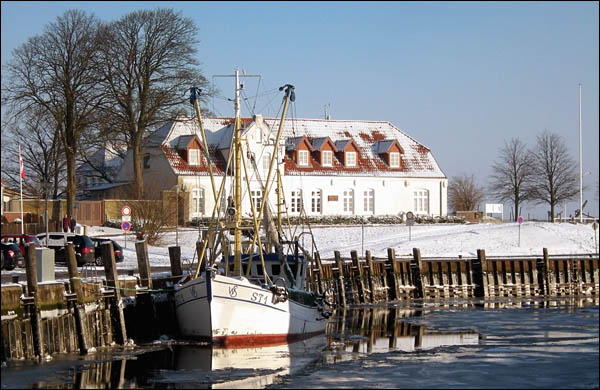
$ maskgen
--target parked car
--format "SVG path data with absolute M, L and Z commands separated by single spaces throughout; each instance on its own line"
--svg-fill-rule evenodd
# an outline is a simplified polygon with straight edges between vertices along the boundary
M 115 241 L 107 238 L 101 238 L 91 237 L 90 239 L 94 242 L 95 248 L 95 264 L 99 266 L 103 265 L 102 256 L 102 243 L 112 241 L 115 258 L 116 263 L 123 262 L 124 258 L 122 247 Z
M 46 233 L 41 233 L 37 235 L 37 237 L 41 244 L 55 250 L 55 262 L 60 263 L 66 263 L 66 257 L 65 244 L 68 242 L 73 242 L 76 256 L 77 265 L 82 266 L 95 261 L 94 253 L 95 251 L 94 244 L 88 236 L 79 234 L 58 232 L 48 233 L 48 242 L 46 242 Z
M 25 246 L 33 241 L 36 247 L 42 247 L 40 242 L 35 235 L 25 234 L 2 234 L 0 239 L 2 243 L 14 243 L 18 245 L 20 249 L 23 256 L 25 256 L 26 251 L 25 250 Z
M 2 269 L 13 270 L 16 266 L 25 267 L 24 258 L 18 245 L 11 243 L 0 243 L 2 254 Z

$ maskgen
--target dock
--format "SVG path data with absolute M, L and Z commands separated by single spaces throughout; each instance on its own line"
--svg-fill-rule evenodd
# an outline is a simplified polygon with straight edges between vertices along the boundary
M 142 241 L 135 243 L 139 269 L 136 275 L 118 275 L 112 245 L 107 241 L 108 250 L 103 250 L 104 278 L 82 277 L 77 267 L 72 243 L 67 244 L 68 280 L 38 281 L 35 248 L 31 243 L 26 250 L 26 281 L 1 284 L 1 318 L 2 360 L 43 359 L 58 353 L 88 353 L 98 348 L 133 345 L 154 340 L 162 336 L 177 338 L 178 334 L 174 303 L 174 284 L 183 277 L 179 247 L 169 247 L 171 271 L 158 274 L 151 274 L 146 243 Z M 598 254 L 549 254 L 547 249 L 541 247 L 539 256 L 486 256 L 485 250 L 477 250 L 477 257 L 422 257 L 418 248 L 414 248 L 412 255 L 397 255 L 391 247 L 385 257 L 376 257 L 366 250 L 363 256 L 352 250 L 346 258 L 337 250 L 332 259 L 323 259 L 315 252 L 312 266 L 307 269 L 309 289 L 323 295 L 333 309 L 343 311 L 352 306 L 419 300 L 448 301 L 459 299 L 479 299 L 552 297 L 597 298 L 599 291 Z

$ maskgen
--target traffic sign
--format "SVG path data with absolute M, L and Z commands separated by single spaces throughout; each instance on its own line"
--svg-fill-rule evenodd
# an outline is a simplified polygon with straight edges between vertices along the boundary
M 410 211 L 409 210 L 406 214 L 406 223 L 409 227 L 410 226 L 414 225 L 414 214 Z
M 123 206 L 121 211 L 123 216 L 130 216 L 131 214 L 131 208 L 128 206 Z
M 131 227 L 131 226 L 130 222 L 122 222 L 121 226 L 123 231 L 129 231 Z
M 131 222 L 131 216 L 129 215 L 123 215 L 122 218 L 122 222 Z
M 517 222 L 520 224 L 522 224 L 524 220 L 522 216 L 520 216 L 517 218 Z

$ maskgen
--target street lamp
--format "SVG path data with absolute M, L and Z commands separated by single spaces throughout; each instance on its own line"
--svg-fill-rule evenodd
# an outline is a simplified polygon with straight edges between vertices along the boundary
M 580 223 L 583 223 L 583 212 L 582 208 L 583 208 L 582 202 L 583 194 L 582 196 L 583 188 L 583 184 L 582 161 L 582 143 L 581 120 L 581 88 L 582 86 L 580 82 L 579 87 L 579 162 L 580 184 Z

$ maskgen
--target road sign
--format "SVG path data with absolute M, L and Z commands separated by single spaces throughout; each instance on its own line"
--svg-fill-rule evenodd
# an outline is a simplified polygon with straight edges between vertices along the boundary
M 406 213 L 406 223 L 409 227 L 410 226 L 414 225 L 414 214 L 410 211 Z
M 517 218 L 517 222 L 520 224 L 522 224 L 524 220 L 522 216 L 520 216 Z
M 122 228 L 122 230 L 126 231 L 130 230 L 131 226 L 130 222 L 122 222 L 121 226 Z
M 123 206 L 121 211 L 123 216 L 130 216 L 131 214 L 131 208 L 128 206 Z
M 131 222 L 131 216 L 129 215 L 123 215 L 122 218 L 122 222 Z

